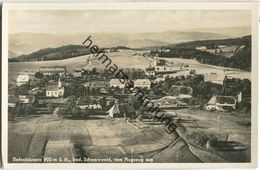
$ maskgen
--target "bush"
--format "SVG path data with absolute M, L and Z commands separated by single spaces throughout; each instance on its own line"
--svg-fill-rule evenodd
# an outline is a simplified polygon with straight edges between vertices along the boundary
M 187 139 L 193 143 L 195 145 L 202 147 L 206 147 L 207 141 L 209 141 L 211 147 L 215 147 L 217 143 L 217 137 L 213 134 L 207 134 L 201 131 L 196 131 L 198 132 L 194 132 L 191 134 L 187 135 Z
M 240 121 L 237 121 L 237 122 L 239 125 L 248 127 L 251 126 L 251 122 L 249 121 L 244 120 Z

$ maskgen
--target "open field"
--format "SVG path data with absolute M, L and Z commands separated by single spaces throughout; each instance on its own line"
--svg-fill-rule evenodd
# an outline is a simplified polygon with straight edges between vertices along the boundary
M 221 155 L 226 159 L 231 162 L 243 162 L 250 161 L 251 131 L 251 126 L 242 125 L 238 122 L 251 122 L 251 117 L 252 116 L 234 112 L 231 113 L 227 112 L 209 112 L 201 110 L 195 110 L 186 109 L 182 110 L 177 111 L 178 118 L 182 118 L 181 124 L 186 127 L 186 135 L 196 132 L 200 131 L 206 134 L 212 134 L 218 137 L 218 140 L 221 145 L 222 149 L 217 149 L 217 153 Z
M 229 75 L 235 78 L 246 79 L 252 80 L 251 79 L 251 72 L 247 71 L 241 70 L 234 68 L 223 67 L 205 64 L 202 64 L 195 60 L 190 59 L 172 58 L 163 58 L 170 62 L 174 62 L 176 64 L 188 64 L 190 69 L 195 69 L 197 74 L 204 74 L 215 73 L 217 77 L 219 75 L 225 75 L 223 74 Z M 189 74 L 189 70 L 187 71 L 183 71 L 173 74 L 170 75 L 172 76 L 183 75 L 187 75 Z
M 61 65 L 66 66 L 69 73 L 70 73 L 75 69 L 79 68 L 83 68 L 88 65 L 87 60 L 91 56 L 88 55 L 62 60 L 45 61 L 37 62 L 21 62 L 17 63 L 13 62 L 9 63 L 8 73 L 10 82 L 14 81 L 19 73 L 22 72 L 31 70 L 32 71 L 38 71 L 41 66 L 47 66 Z M 153 59 L 151 58 L 144 57 L 142 51 L 127 50 L 125 51 L 111 53 L 105 54 L 111 58 L 113 64 L 117 64 L 119 68 L 134 68 L 139 69 L 137 68 L 143 69 L 149 66 L 149 64 L 153 65 Z M 195 60 L 188 59 L 172 58 L 165 59 L 176 64 L 182 63 L 183 64 L 188 64 L 190 69 L 196 69 L 197 73 L 207 73 L 214 72 L 218 74 L 223 74 L 223 70 L 228 71 L 234 77 L 240 78 L 242 79 L 246 78 L 250 80 L 251 78 L 251 73 L 249 72 L 231 68 L 224 68 L 222 67 L 203 64 L 200 63 Z M 95 67 L 99 69 L 105 69 L 105 65 L 102 65 L 101 61 L 94 59 L 92 63 L 91 67 Z M 172 74 L 172 76 L 181 75 L 185 75 L 189 74 L 189 71 L 182 71 L 175 74 Z
M 154 155 L 175 141 L 178 137 L 177 133 L 169 135 L 166 133 L 163 126 L 159 126 L 143 130 L 136 130 L 133 126 L 122 119 L 92 118 L 88 120 L 77 120 L 65 119 L 61 120 L 50 115 L 42 115 L 44 116 L 30 117 L 26 119 L 19 118 L 14 121 L 9 122 L 9 161 L 12 162 L 12 157 L 21 158 L 28 157 L 32 159 L 47 158 L 57 158 L 61 157 L 69 162 L 80 153 L 82 156 L 92 158 L 101 158 L 110 157 L 111 159 L 121 157 L 127 157 L 130 155 L 138 157 L 142 157 L 147 153 L 155 151 L 152 155 Z M 168 155 L 167 162 L 175 161 L 172 155 Z M 191 160 L 193 160 L 194 154 L 190 153 Z M 156 162 L 156 156 L 154 160 Z
M 48 158 L 57 158 L 62 157 L 64 162 L 72 162 L 74 157 L 100 158 L 111 158 L 111 159 L 124 157 L 149 158 L 153 159 L 153 162 L 236 162 L 238 161 L 243 162 L 250 161 L 250 127 L 243 127 L 236 122 L 241 119 L 236 115 L 228 113 L 219 113 L 185 109 L 178 111 L 178 118 L 182 118 L 183 122 L 180 123 L 186 128 L 184 135 L 199 131 L 216 134 L 218 131 L 218 136 L 220 141 L 224 140 L 227 132 L 229 136 L 228 142 L 233 142 L 240 145 L 234 145 L 228 150 L 218 150 L 215 152 L 206 151 L 202 148 L 189 144 L 186 140 L 179 136 L 179 131 L 170 135 L 165 132 L 165 127 L 161 125 L 152 125 L 148 128 L 142 129 L 136 129 L 132 124 L 127 122 L 123 119 L 109 119 L 105 117 L 91 117 L 87 120 L 59 119 L 50 115 L 34 116 L 30 116 L 26 118 L 18 118 L 14 121 L 9 121 L 9 149 L 9 162 L 13 157 Z M 250 117 L 246 115 L 241 118 L 246 121 L 250 121 Z M 196 123 L 192 122 L 186 120 L 196 120 Z M 220 117 L 217 124 L 217 117 Z

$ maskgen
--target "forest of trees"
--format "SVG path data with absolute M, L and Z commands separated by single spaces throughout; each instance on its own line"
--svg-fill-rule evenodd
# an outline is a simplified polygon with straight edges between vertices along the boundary
M 174 46 L 170 46 L 169 45 L 170 51 L 158 50 L 153 50 L 151 51 L 151 55 L 158 55 L 158 57 L 173 58 L 171 57 L 180 58 L 191 59 L 195 59 L 201 63 L 214 65 L 235 68 L 237 68 L 250 71 L 251 69 L 251 36 L 245 36 L 245 37 L 233 39 L 218 40 L 196 41 L 184 43 L 181 43 Z M 195 48 L 199 46 L 205 46 L 209 49 L 217 46 L 218 45 L 223 45 L 228 46 L 235 45 L 239 46 L 244 45 L 244 48 L 236 53 L 230 58 L 225 58 L 225 56 L 217 55 L 209 53 L 209 52 L 197 50 Z
M 9 62 L 16 62 L 35 61 L 41 61 L 54 60 L 58 60 L 70 58 L 79 56 L 84 55 L 90 54 L 89 49 L 86 48 L 86 47 L 79 45 L 67 45 L 65 46 L 64 46 L 56 48 L 48 48 L 42 49 L 27 55 L 21 55 L 15 58 L 9 59 Z

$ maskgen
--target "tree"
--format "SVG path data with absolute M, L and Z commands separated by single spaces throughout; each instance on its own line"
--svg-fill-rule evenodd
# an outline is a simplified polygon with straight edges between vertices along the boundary
M 102 108 L 105 108 L 106 106 L 106 100 L 107 102 L 106 97 L 102 97 L 101 101 L 100 99 L 100 104 Z
M 35 74 L 35 78 L 42 79 L 44 77 L 43 73 L 39 72 L 36 72 Z
M 15 108 L 14 110 L 14 114 L 15 116 L 19 116 L 23 114 L 23 109 L 22 104 L 18 104 Z
M 24 109 L 23 107 L 25 115 L 28 116 L 26 115 L 31 114 L 33 107 L 31 104 L 28 104 L 24 105 Z
M 97 69 L 95 68 L 93 68 L 91 72 L 92 76 L 93 75 L 97 74 Z
M 74 106 L 71 111 L 71 112 L 73 116 L 73 117 L 77 118 L 80 117 L 81 113 L 81 109 L 78 107 Z
M 30 86 L 28 84 L 24 84 L 20 86 L 16 86 L 15 91 L 15 93 L 17 96 L 22 95 L 27 95 L 29 90 L 30 90 Z
M 54 107 L 53 104 L 49 103 L 48 102 L 47 106 L 50 113 L 52 113 L 54 111 Z

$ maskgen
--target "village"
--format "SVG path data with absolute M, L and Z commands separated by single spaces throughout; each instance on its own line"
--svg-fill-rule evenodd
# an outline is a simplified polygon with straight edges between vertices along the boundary
M 88 111 L 92 112 L 101 112 L 105 113 L 110 108 L 118 105 L 131 104 L 127 107 L 134 107 L 126 110 L 138 110 L 138 103 L 134 100 L 129 103 L 129 100 L 133 95 L 125 89 L 125 84 L 121 83 L 118 79 L 113 77 L 106 69 L 98 72 L 96 68 L 92 68 L 88 70 L 81 68 L 74 70 L 73 73 L 68 73 L 65 66 L 41 66 L 38 72 L 28 72 L 18 75 L 15 85 L 11 85 L 9 89 L 9 100 L 8 104 L 10 111 L 9 118 L 11 119 L 22 114 L 29 114 L 33 112 L 39 113 L 45 109 L 47 113 L 52 113 L 54 108 L 63 108 L 69 101 L 77 111 L 76 115 L 89 115 Z M 195 69 L 189 69 L 187 65 L 175 67 L 170 63 L 163 59 L 156 58 L 153 64 L 148 66 L 143 70 L 139 69 L 129 69 L 128 73 L 130 77 L 134 82 L 134 87 L 139 87 L 154 101 L 159 104 L 161 108 L 182 108 L 194 106 L 205 109 L 209 111 L 235 111 L 242 102 L 244 110 L 251 110 L 246 104 L 250 96 L 250 80 L 241 80 L 225 75 L 218 76 L 213 73 L 204 74 L 198 74 Z M 212 93 L 198 94 L 200 89 L 194 89 L 195 83 L 200 83 L 203 85 L 214 88 Z M 189 72 L 186 76 L 183 75 L 175 77 L 166 76 L 168 74 L 177 73 L 179 70 Z M 114 111 L 116 115 L 120 115 L 121 111 Z M 193 100 L 199 95 L 201 100 Z M 22 111 L 22 109 L 27 109 L 27 112 Z M 224 92 L 221 96 L 219 91 Z M 242 85 L 237 84 L 238 80 Z M 137 117 L 136 112 L 134 117 Z
M 74 69 L 73 72 L 68 72 L 66 66 L 41 66 L 38 71 L 26 71 L 18 75 L 15 84 L 9 84 L 8 112 L 8 118 L 10 122 L 32 116 L 48 115 L 58 120 L 74 121 L 73 120 L 99 121 L 98 119 L 110 120 L 124 121 L 139 131 L 143 131 L 146 129 L 163 128 L 163 124 L 154 118 L 154 115 L 137 100 L 134 94 L 130 93 L 121 82 L 106 70 L 98 69 L 94 67 Z M 205 149 L 211 150 L 212 148 L 216 149 L 221 146 L 216 146 L 216 140 L 227 140 L 230 135 L 225 135 L 220 132 L 216 132 L 216 128 L 203 130 L 203 123 L 215 124 L 215 120 L 212 122 L 203 122 L 203 115 L 206 117 L 217 117 L 229 115 L 235 115 L 237 120 L 241 116 L 250 117 L 251 103 L 251 83 L 249 79 L 242 80 L 224 74 L 224 76 L 217 76 L 213 73 L 201 74 L 195 68 L 191 68 L 186 64 L 177 64 L 158 57 L 154 57 L 151 63 L 143 69 L 126 69 L 126 73 L 134 83 L 134 87 L 140 87 L 143 93 L 147 96 L 162 109 L 166 111 L 171 119 L 186 128 L 187 139 L 192 143 Z M 246 121 L 237 121 L 241 126 L 250 127 L 250 121 L 246 117 Z M 55 146 L 49 141 L 47 148 Z M 196 133 L 200 133 L 204 135 L 195 136 Z M 176 74 L 178 76 L 170 76 Z M 197 113 L 194 115 L 189 113 Z M 235 146 L 227 146 L 232 148 Z M 183 75 L 177 73 L 184 73 Z

